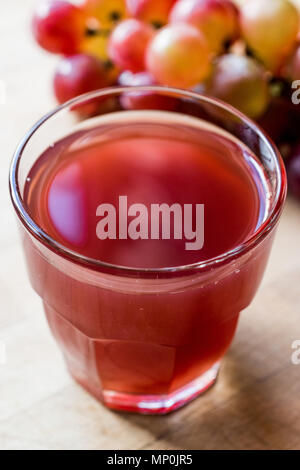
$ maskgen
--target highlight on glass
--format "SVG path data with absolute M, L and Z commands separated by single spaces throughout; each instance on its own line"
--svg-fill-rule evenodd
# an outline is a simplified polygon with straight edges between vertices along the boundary
M 50 328 L 62 352 L 68 369 L 76 381 L 110 408 L 143 413 L 160 414 L 174 410 L 207 390 L 216 380 L 221 362 L 233 339 L 241 312 L 250 304 L 262 279 L 286 195 L 286 176 L 281 158 L 276 148 L 257 125 L 233 108 L 217 100 L 191 92 L 162 87 L 109 88 L 84 95 L 61 106 L 40 120 L 23 139 L 14 156 L 10 174 L 10 191 L 19 226 L 31 284 L 42 300 Z M 135 110 L 129 109 L 133 100 Z

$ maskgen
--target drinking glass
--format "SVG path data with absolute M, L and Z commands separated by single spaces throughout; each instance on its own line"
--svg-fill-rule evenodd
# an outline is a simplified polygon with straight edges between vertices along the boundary
M 31 285 L 41 298 L 50 328 L 61 350 L 70 373 L 84 388 L 110 408 L 143 413 L 160 414 L 172 411 L 204 392 L 215 382 L 221 361 L 233 338 L 240 314 L 251 302 L 262 279 L 286 194 L 286 179 L 284 167 L 277 149 L 257 125 L 232 107 L 215 99 L 192 92 L 162 87 L 137 87 L 104 89 L 81 96 L 59 107 L 44 117 L 27 133 L 14 155 L 10 172 L 10 191 L 20 230 Z M 187 116 L 209 123 L 230 134 L 253 152 L 263 168 L 269 188 L 267 211 L 257 230 L 241 245 L 214 258 L 191 265 L 156 269 L 136 268 L 114 265 L 89 258 L 67 248 L 46 233 L 28 213 L 23 200 L 24 188 L 29 171 L 38 158 L 51 144 L 68 135 L 94 125 L 101 116 L 122 111 L 132 102 L 142 110 L 161 109 L 178 114 L 177 124 Z M 82 114 L 94 112 L 93 117 L 78 117 L 78 110 Z

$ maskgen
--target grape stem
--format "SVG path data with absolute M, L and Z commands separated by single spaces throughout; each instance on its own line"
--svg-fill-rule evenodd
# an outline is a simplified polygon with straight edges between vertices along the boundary
M 110 34 L 111 31 L 108 29 L 98 29 L 87 27 L 85 32 L 85 36 L 88 37 L 93 37 L 97 36 L 107 38 Z

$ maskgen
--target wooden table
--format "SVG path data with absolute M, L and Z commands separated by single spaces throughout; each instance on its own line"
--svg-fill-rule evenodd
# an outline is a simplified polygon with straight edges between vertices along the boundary
M 124 414 L 108 411 L 71 380 L 65 369 L 61 356 L 47 327 L 40 300 L 32 290 L 27 279 L 13 213 L 8 197 L 7 180 L 9 160 L 18 141 L 35 120 L 54 105 L 50 84 L 56 58 L 42 52 L 34 45 L 30 33 L 30 17 L 33 0 L 14 0 L 1 6 L 0 23 L 2 53 L 1 58 L 0 79 L 6 81 L 7 101 L 1 104 L 1 146 L 0 177 L 1 231 L 0 296 L 1 300 L 0 327 L 0 340 L 6 349 L 6 363 L 0 366 L 0 449 L 254 449 L 300 449 L 300 367 L 291 363 L 292 342 L 300 338 L 300 204 L 291 199 L 287 203 L 266 275 L 255 301 L 242 315 L 235 340 L 224 362 L 217 385 L 202 397 L 179 411 L 166 417 L 149 417 Z

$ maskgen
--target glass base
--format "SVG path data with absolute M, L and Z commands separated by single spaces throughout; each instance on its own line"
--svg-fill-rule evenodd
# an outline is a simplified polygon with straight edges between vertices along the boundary
M 103 390 L 101 394 L 95 392 L 92 387 L 88 386 L 71 372 L 76 381 L 78 382 L 94 396 L 102 401 L 108 407 L 112 409 L 143 414 L 149 414 L 156 415 L 166 414 L 183 406 L 203 393 L 215 384 L 220 366 L 220 362 L 214 364 L 211 368 L 199 377 L 181 388 L 169 394 L 161 395 L 143 395 L 123 393 L 107 390 Z

